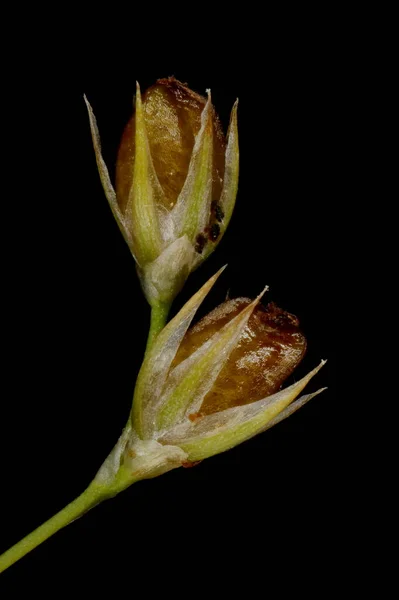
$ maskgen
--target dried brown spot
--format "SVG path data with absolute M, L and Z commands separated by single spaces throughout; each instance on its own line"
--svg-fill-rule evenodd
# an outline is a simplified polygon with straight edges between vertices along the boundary
M 220 234 L 220 227 L 217 223 L 213 223 L 210 228 L 209 235 L 210 240 L 214 242 L 217 240 Z
M 207 239 L 204 234 L 198 234 L 196 238 L 195 251 L 200 254 L 202 253 L 207 241 Z
M 222 221 L 224 217 L 224 212 L 218 202 L 214 200 L 211 205 L 212 214 L 213 213 L 215 218 L 218 222 L 222 222 Z
M 192 461 L 186 461 L 182 463 L 182 467 L 185 468 L 191 468 L 196 466 L 202 462 L 200 459 L 199 461 L 195 461 L 191 462 Z
M 193 422 L 197 421 L 201 417 L 200 413 L 192 413 L 188 415 L 188 419 Z

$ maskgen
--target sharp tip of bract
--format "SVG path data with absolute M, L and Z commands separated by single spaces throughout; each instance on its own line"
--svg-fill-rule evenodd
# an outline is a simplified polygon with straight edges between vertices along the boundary
M 312 377 L 318 373 L 322 367 L 326 364 L 327 360 L 323 360 L 325 359 L 321 360 L 319 364 L 310 372 L 310 374 Z M 324 387 L 323 389 L 325 389 Z
M 233 124 L 235 125 L 233 126 L 237 126 L 237 121 L 238 105 L 239 101 L 238 98 L 237 98 L 232 107 L 230 117 L 230 125 Z
M 222 272 L 226 269 L 228 265 L 226 264 L 219 268 L 219 270 L 210 278 L 216 278 L 220 276 Z
M 207 91 L 206 89 L 207 95 L 207 101 L 203 110 L 203 115 L 207 117 L 207 122 L 211 122 L 211 117 L 212 113 L 211 109 L 212 105 L 211 91 L 209 88 Z
M 138 81 L 136 81 L 136 94 L 134 100 L 133 98 L 133 103 L 135 102 L 137 107 L 140 107 L 141 105 L 141 90 L 140 85 Z
M 269 287 L 270 286 L 266 285 L 261 292 L 256 298 L 254 301 L 255 304 L 259 303 L 262 298 L 263 297 L 265 293 L 269 291 Z
M 327 390 L 329 388 L 325 387 L 323 387 L 319 389 L 311 394 L 312 399 L 313 398 L 319 395 L 323 392 Z
M 238 98 L 237 98 L 231 110 L 228 131 L 228 137 L 230 141 L 231 137 L 234 141 L 235 140 L 237 139 L 238 131 Z
M 208 280 L 207 284 L 208 283 L 211 285 L 213 285 L 226 268 L 227 266 L 227 264 L 223 266 Z
M 269 290 L 268 286 L 265 286 L 265 287 L 262 291 L 247 307 L 243 308 L 242 312 L 243 314 L 252 313 L 262 298 L 264 294 Z
M 91 129 L 95 129 L 96 125 L 96 117 L 95 117 L 93 109 L 86 95 L 87 94 L 83 94 L 83 98 L 85 103 L 88 115 L 90 126 Z

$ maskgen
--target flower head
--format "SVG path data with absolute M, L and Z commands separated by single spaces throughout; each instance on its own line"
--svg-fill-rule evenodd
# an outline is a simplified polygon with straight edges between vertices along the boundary
M 187 303 L 159 334 L 145 359 L 137 381 L 130 426 L 122 445 L 127 450 L 119 449 L 126 468 L 139 472 L 143 464 L 143 457 L 137 464 L 137 446 L 144 455 L 156 457 L 156 474 L 189 462 L 195 462 L 224 451 L 266 430 L 294 412 L 322 390 L 297 398 L 299 394 L 324 363 L 324 361 L 307 375 L 285 389 L 279 389 L 301 360 L 306 350 L 306 342 L 295 317 L 271 304 L 265 307 L 260 304 L 261 295 L 253 301 L 243 298 L 226 301 L 189 330 L 191 322 L 198 308 L 221 272 L 220 270 Z M 146 472 L 150 477 L 154 466 L 152 462 Z
M 150 304 L 170 303 L 181 288 L 189 273 L 199 265 L 213 250 L 221 238 L 232 215 L 238 186 L 238 166 L 239 160 L 237 122 L 237 102 L 233 107 L 227 141 L 211 101 L 210 91 L 207 100 L 173 78 L 159 80 L 142 95 L 137 84 L 135 110 L 123 133 L 117 161 L 116 193 L 111 183 L 108 172 L 102 157 L 98 131 L 94 114 L 87 100 L 93 140 L 100 175 L 106 195 L 119 226 L 135 258 L 144 292 Z

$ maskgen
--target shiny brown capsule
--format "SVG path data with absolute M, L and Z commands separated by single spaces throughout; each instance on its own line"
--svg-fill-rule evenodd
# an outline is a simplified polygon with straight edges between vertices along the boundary
M 299 328 L 299 321 L 295 316 L 277 307 L 273 302 L 265 306 L 259 305 L 254 311 L 239 341 L 219 375 L 215 383 L 204 399 L 200 412 L 190 417 L 191 421 L 200 416 L 220 411 L 232 407 L 255 402 L 278 391 L 283 383 L 291 374 L 304 356 L 306 349 L 306 340 Z M 251 302 L 247 297 L 226 301 L 205 317 L 187 332 L 179 349 L 172 366 L 176 366 L 190 355 Z
M 195 139 L 200 129 L 201 115 L 206 103 L 206 99 L 193 91 L 174 77 L 159 80 L 144 92 L 142 98 L 144 117 L 151 155 L 157 176 L 165 195 L 166 208 L 171 209 L 176 201 L 186 179 Z M 116 173 L 116 190 L 118 203 L 124 213 L 132 183 L 135 154 L 135 116 L 133 115 L 123 133 L 118 155 Z M 220 197 L 223 182 L 226 141 L 217 115 L 212 106 L 213 116 L 213 180 L 212 195 L 216 198 Z

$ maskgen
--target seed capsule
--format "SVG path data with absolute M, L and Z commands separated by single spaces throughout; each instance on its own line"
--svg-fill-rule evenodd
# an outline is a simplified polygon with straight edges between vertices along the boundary
M 200 411 L 191 417 L 192 421 L 199 417 L 231 407 L 254 402 L 278 391 L 283 383 L 291 374 L 304 356 L 306 349 L 306 340 L 299 328 L 299 321 L 295 316 L 277 307 L 273 302 L 265 307 L 259 304 L 255 309 L 236 347 L 231 354 L 212 388 L 205 397 Z M 245 297 L 226 301 L 200 321 L 186 333 L 172 366 L 175 366 L 187 358 L 224 325 L 237 315 L 251 301 Z
M 206 98 L 196 93 L 174 78 L 161 79 L 145 91 L 142 97 L 144 119 L 153 163 L 160 184 L 165 194 L 165 208 L 169 209 L 173 207 L 181 191 L 187 175 L 195 138 L 199 131 L 201 123 L 201 115 L 206 103 Z M 134 114 L 127 125 L 123 134 L 118 154 L 116 176 L 116 189 L 118 201 L 123 212 L 126 206 L 131 187 L 135 156 L 135 118 Z M 219 119 L 213 107 L 213 173 L 212 196 L 220 198 L 224 173 L 226 143 Z

